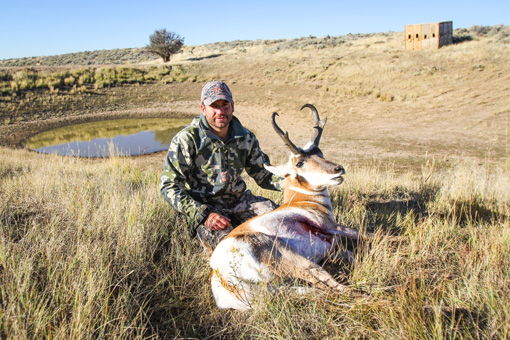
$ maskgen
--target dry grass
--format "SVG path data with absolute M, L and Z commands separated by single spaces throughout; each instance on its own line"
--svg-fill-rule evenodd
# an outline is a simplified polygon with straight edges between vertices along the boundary
M 273 295 L 261 294 L 259 303 L 253 312 L 241 313 L 216 310 L 209 288 L 206 258 L 199 245 L 186 235 L 184 223 L 158 195 L 158 175 L 161 168 L 141 158 L 116 158 L 97 160 L 57 157 L 1 148 L 1 242 L 0 256 L 1 298 L 0 335 L 4 338 L 207 338 L 377 338 L 505 338 L 509 336 L 510 256 L 510 177 L 496 168 L 461 163 L 447 171 L 439 171 L 428 165 L 419 175 L 374 167 L 356 168 L 346 178 L 346 183 L 331 192 L 338 221 L 360 229 L 374 231 L 379 235 L 373 243 L 356 249 L 356 268 L 333 266 L 333 274 L 367 294 L 362 299 L 318 292 L 302 296 L 292 292 L 282 291 Z M 387 237 L 388 233 L 400 235 L 402 240 L 396 242 Z M 257 194 L 269 194 L 252 186 Z M 272 194 L 272 198 L 279 202 L 281 196 Z
M 280 111 L 279 124 L 299 146 L 311 136 L 309 112 L 298 114 L 299 106 L 310 101 L 328 121 L 321 143 L 327 157 L 346 166 L 346 182 L 330 192 L 337 220 L 357 229 L 374 231 L 378 236 L 374 242 L 356 247 L 356 266 L 351 268 L 332 263 L 324 264 L 338 279 L 366 293 L 362 299 L 318 292 L 302 295 L 284 290 L 270 295 L 261 292 L 259 305 L 250 313 L 220 311 L 215 307 L 209 288 L 207 259 L 200 246 L 185 233 L 185 224 L 158 195 L 158 181 L 164 157 L 162 153 L 145 157 L 89 160 L 36 154 L 22 149 L 0 148 L 0 339 L 73 338 L 270 338 L 274 339 L 371 338 L 447 338 L 478 339 L 510 337 L 510 190 L 509 113 L 509 45 L 502 43 L 496 34 L 483 34 L 439 50 L 405 52 L 399 32 L 347 37 L 326 43 L 322 37 L 281 41 L 237 42 L 189 47 L 171 63 L 201 77 L 201 83 L 175 82 L 167 84 L 129 85 L 70 93 L 63 87 L 57 93 L 26 91 L 3 100 L 0 143 L 14 146 L 36 131 L 80 121 L 117 117 L 149 117 L 196 113 L 202 80 L 220 78 L 229 82 L 236 98 L 236 115 L 255 133 L 276 164 L 285 159 L 287 152 L 270 128 L 270 112 Z M 249 185 L 254 192 L 280 201 L 282 196 Z M 69 87 L 81 78 L 75 72 L 74 81 L 66 74 Z M 388 234 L 401 236 L 397 242 Z

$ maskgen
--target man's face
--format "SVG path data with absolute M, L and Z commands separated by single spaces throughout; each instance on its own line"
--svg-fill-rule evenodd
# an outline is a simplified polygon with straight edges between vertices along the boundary
M 206 120 L 212 129 L 216 131 L 220 131 L 224 129 L 228 129 L 228 127 L 232 119 L 234 110 L 234 104 L 226 100 L 218 100 L 207 106 L 201 105 L 201 108 Z

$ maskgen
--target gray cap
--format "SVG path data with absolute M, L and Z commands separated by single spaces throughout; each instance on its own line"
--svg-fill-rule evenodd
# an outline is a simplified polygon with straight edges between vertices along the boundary
M 213 80 L 204 85 L 201 95 L 201 102 L 206 106 L 208 106 L 214 102 L 218 100 L 226 100 L 233 103 L 233 100 L 231 92 L 228 87 L 223 81 Z

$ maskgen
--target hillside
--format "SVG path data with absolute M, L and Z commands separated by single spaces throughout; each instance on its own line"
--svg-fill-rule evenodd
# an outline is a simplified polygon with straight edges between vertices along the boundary
M 126 48 L 122 49 L 87 51 L 60 55 L 37 57 L 31 57 L 12 59 L 0 59 L 0 67 L 21 67 L 44 66 L 73 66 L 96 65 L 110 65 L 133 64 L 157 60 L 157 56 L 146 53 L 144 48 Z M 205 45 L 207 50 L 216 51 L 223 51 L 234 48 L 239 48 L 241 52 L 246 47 L 250 47 L 258 45 L 266 45 L 271 46 L 267 51 L 274 52 L 280 50 L 289 48 L 300 49 L 315 45 L 318 49 L 327 48 L 354 40 L 377 35 L 378 34 L 351 34 L 347 36 L 325 37 L 307 37 L 294 39 L 219 42 Z M 468 29 L 455 29 L 454 35 L 456 43 L 474 38 L 491 37 L 495 42 L 510 43 L 510 28 L 500 25 L 498 26 L 473 26 Z M 184 52 L 193 51 L 200 46 L 184 46 Z
M 510 60 L 509 27 L 495 26 L 455 30 L 455 44 L 437 50 L 405 51 L 402 32 L 264 41 L 239 41 L 187 47 L 168 64 L 131 56 L 130 50 L 94 52 L 34 60 L 3 61 L 0 70 L 0 323 L 0 339 L 431 339 L 510 339 L 510 95 Z M 159 180 L 165 152 L 136 157 L 117 157 L 94 159 L 41 154 L 24 149 L 23 140 L 37 132 L 75 123 L 130 117 L 189 117 L 198 115 L 200 89 L 210 79 L 225 79 L 234 93 L 235 113 L 248 128 L 255 132 L 274 165 L 282 164 L 290 154 L 270 125 L 271 112 L 279 111 L 278 123 L 298 146 L 305 144 L 312 135 L 310 110 L 298 111 L 304 103 L 313 103 L 328 121 L 320 142 L 326 158 L 345 166 L 344 183 L 329 189 L 334 218 L 341 224 L 376 235 L 369 243 L 339 245 L 352 250 L 356 261 L 351 265 L 331 258 L 321 264 L 335 279 L 351 288 L 353 295 L 327 291 L 300 282 L 277 281 L 274 286 L 253 286 L 257 297 L 249 313 L 217 309 L 210 290 L 208 254 L 188 232 L 189 225 L 160 197 Z M 246 176 L 249 190 L 282 204 L 283 193 L 260 189 Z
M 140 115 L 167 116 L 173 112 L 192 115 L 198 112 L 197 96 L 204 81 L 219 78 L 230 83 L 235 95 L 237 113 L 244 123 L 260 135 L 261 143 L 278 154 L 284 154 L 269 125 L 271 111 L 280 111 L 282 125 L 289 129 L 292 137 L 303 144 L 308 137 L 309 117 L 300 115 L 297 110 L 304 103 L 312 103 L 329 119 L 324 146 L 332 157 L 354 161 L 375 159 L 392 162 L 404 167 L 417 167 L 427 156 L 446 162 L 456 159 L 484 160 L 501 164 L 508 160 L 509 72 L 509 26 L 475 27 L 455 30 L 455 44 L 438 50 L 405 51 L 402 33 L 394 32 L 334 37 L 312 37 L 284 40 L 235 41 L 196 46 L 188 46 L 167 65 L 155 60 L 121 66 L 34 66 L 30 68 L 6 67 L 0 69 L 0 85 L 4 83 L 0 103 L 3 137 L 0 142 L 5 145 L 18 145 L 29 135 L 56 125 L 108 117 Z M 114 63 L 106 57 L 111 51 L 96 52 L 105 63 Z

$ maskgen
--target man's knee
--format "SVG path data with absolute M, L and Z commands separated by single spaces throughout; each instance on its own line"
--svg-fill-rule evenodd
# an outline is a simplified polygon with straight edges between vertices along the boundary
M 253 196 L 253 198 L 249 198 L 242 201 L 234 208 L 235 219 L 239 224 L 243 223 L 252 218 L 269 212 L 277 208 L 278 207 L 275 203 L 268 199 L 261 197 Z
M 197 229 L 197 233 L 196 238 L 199 240 L 203 247 L 209 250 L 214 250 L 218 243 L 230 233 L 233 229 L 233 227 L 229 227 L 222 230 L 213 231 L 203 225 L 199 225 Z
M 248 209 L 246 210 L 254 211 L 252 212 L 256 215 L 260 215 L 271 211 L 279 207 L 274 202 L 269 199 L 263 197 L 257 196 L 253 196 L 252 200 L 248 201 Z

